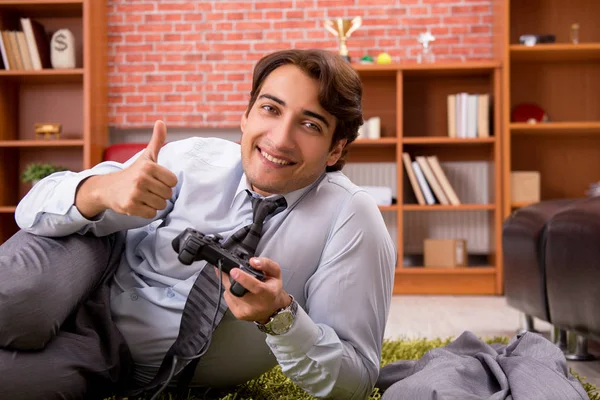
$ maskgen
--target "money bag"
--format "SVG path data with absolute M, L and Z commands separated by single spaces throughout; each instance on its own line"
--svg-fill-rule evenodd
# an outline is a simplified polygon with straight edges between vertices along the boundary
M 60 29 L 53 34 L 50 42 L 51 64 L 54 69 L 70 69 L 75 68 L 76 61 L 75 56 L 75 37 L 69 29 Z

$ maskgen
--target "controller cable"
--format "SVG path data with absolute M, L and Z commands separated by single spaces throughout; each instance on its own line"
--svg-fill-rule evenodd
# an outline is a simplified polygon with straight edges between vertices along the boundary
M 150 400 L 156 400 L 160 394 L 166 389 L 173 377 L 179 360 L 183 360 L 188 361 L 196 359 L 201 357 L 205 354 L 209 347 L 212 339 L 212 333 L 215 327 L 215 324 L 222 297 L 220 294 L 219 296 L 215 310 L 212 320 L 211 329 L 210 331 L 211 333 L 207 341 L 200 350 L 197 355 L 187 357 L 183 357 L 173 356 L 173 361 L 171 370 L 169 375 L 166 381 L 156 393 L 152 396 Z M 222 284 L 222 261 L 220 258 L 218 261 L 219 277 L 219 293 L 221 293 L 223 285 Z

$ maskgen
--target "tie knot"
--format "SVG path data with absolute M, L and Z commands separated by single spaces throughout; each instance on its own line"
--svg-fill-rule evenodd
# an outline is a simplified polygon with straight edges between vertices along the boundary
M 253 224 L 262 224 L 268 215 L 276 214 L 284 210 L 287 206 L 287 202 L 283 196 L 279 196 L 267 199 L 263 199 L 255 197 L 248 191 L 247 191 L 251 198 L 252 203 L 253 207 Z

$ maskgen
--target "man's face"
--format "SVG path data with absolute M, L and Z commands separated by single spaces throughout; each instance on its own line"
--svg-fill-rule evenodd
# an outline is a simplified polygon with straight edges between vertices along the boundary
M 339 142 L 330 150 L 336 123 L 335 118 L 321 107 L 318 100 L 319 87 L 317 81 L 309 77 L 300 69 L 291 65 L 284 65 L 274 70 L 265 80 L 258 96 L 247 117 L 243 115 L 241 123 L 242 137 L 241 142 L 242 162 L 245 173 L 254 190 L 263 195 L 288 193 L 306 186 L 315 181 L 324 171 L 327 166 L 334 165 L 339 159 L 345 140 Z

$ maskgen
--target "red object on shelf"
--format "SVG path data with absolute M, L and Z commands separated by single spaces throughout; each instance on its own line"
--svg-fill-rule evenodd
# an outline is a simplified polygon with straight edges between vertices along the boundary
M 548 116 L 542 108 L 536 104 L 530 103 L 524 103 L 518 105 L 513 108 L 511 115 L 511 122 L 529 123 L 548 122 L 549 120 Z
M 104 154 L 104 161 L 114 161 L 122 163 L 126 161 L 133 156 L 146 147 L 148 143 L 120 143 L 109 146 L 105 151 Z

